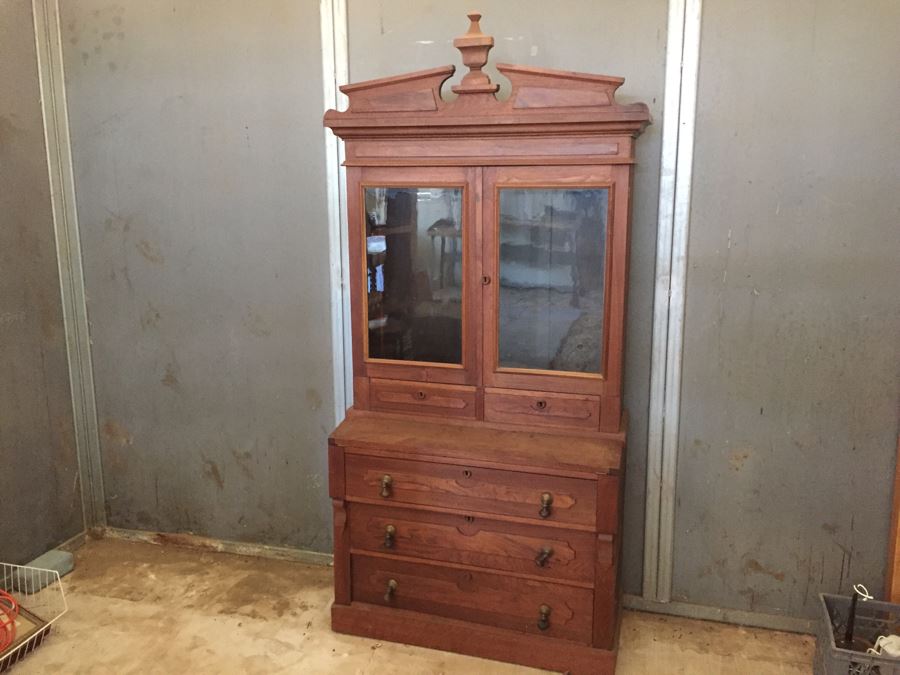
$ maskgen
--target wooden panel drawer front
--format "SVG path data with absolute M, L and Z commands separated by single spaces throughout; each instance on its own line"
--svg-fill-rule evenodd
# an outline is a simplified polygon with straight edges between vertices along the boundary
M 592 584 L 595 564 L 595 535 L 582 531 L 506 522 L 484 518 L 351 503 L 349 516 L 351 545 L 353 549 L 482 567 L 491 569 Z
M 474 419 L 476 415 L 476 388 L 468 386 L 409 382 L 372 378 L 369 384 L 369 405 L 374 410 L 393 412 L 409 412 Z
M 450 464 L 434 463 L 349 454 L 346 458 L 346 493 L 349 500 L 380 500 L 386 505 L 393 503 L 452 508 L 467 513 L 480 513 L 513 516 L 530 519 L 538 523 L 579 525 L 592 530 L 596 523 L 597 484 L 594 480 L 571 478 Z
M 484 410 L 485 420 L 490 422 L 588 429 L 599 429 L 600 401 L 597 396 L 520 391 L 488 388 L 485 392 Z
M 590 644 L 592 632 L 593 590 L 505 576 L 488 572 L 470 571 L 427 564 L 419 564 L 361 555 L 352 558 L 352 600 L 414 611 Z

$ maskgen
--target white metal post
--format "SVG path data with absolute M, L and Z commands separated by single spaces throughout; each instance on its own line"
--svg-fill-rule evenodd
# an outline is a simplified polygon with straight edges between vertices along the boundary
M 326 183 L 329 223 L 329 256 L 331 280 L 331 314 L 335 423 L 339 423 L 344 417 L 346 409 L 352 404 L 352 354 L 349 310 L 348 257 L 346 198 L 346 175 L 342 165 L 344 154 L 343 142 L 334 135 L 330 129 L 323 128 L 326 154 Z M 349 63 L 346 0 L 320 0 L 324 110 L 346 107 L 346 98 L 339 90 L 340 86 L 347 83 L 349 76 Z
M 643 594 L 646 600 L 669 602 L 671 598 L 674 542 L 675 498 L 686 282 L 692 170 L 702 8 L 702 0 L 670 0 L 664 104 L 653 329 L 652 339 L 645 526 Z
M 104 526 L 106 522 L 105 501 L 88 319 L 69 132 L 59 11 L 57 0 L 33 0 L 32 5 L 51 199 L 71 393 L 85 528 Z

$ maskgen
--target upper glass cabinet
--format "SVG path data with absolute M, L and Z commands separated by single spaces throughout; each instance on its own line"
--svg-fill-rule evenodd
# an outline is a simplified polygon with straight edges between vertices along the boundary
M 403 187 L 368 185 L 363 190 L 365 222 L 365 273 L 367 337 L 367 358 L 412 363 L 461 365 L 463 337 L 463 231 L 462 227 L 463 187 Z
M 501 371 L 541 371 L 547 373 L 572 373 L 602 376 L 605 295 L 607 223 L 609 189 L 605 187 L 565 188 L 499 188 L 498 193 L 498 270 L 499 276 L 497 330 L 498 366 Z

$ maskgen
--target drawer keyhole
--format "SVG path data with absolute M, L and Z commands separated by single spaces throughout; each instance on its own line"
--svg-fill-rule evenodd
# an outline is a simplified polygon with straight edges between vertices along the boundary
M 547 407 L 547 401 L 542 399 L 541 399 L 534 402 L 533 407 L 537 410 L 542 411 L 546 409 Z
M 420 390 L 415 393 L 415 398 L 420 401 L 424 400 L 428 397 L 427 396 L 426 392 Z
M 471 478 L 472 476 L 472 471 L 470 470 L 465 470 L 464 469 L 463 474 L 465 478 Z

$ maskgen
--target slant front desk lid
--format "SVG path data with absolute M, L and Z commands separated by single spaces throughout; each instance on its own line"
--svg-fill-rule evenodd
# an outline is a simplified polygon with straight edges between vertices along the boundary
M 466 462 L 477 462 L 489 456 L 494 464 L 505 464 L 518 469 L 525 467 L 552 467 L 556 473 L 569 472 L 576 474 L 618 474 L 622 469 L 624 454 L 621 442 L 605 438 L 545 434 L 537 432 L 513 432 L 481 426 L 452 425 L 376 414 L 350 409 L 347 417 L 331 435 L 331 441 L 339 445 L 367 451 L 376 451 L 386 448 L 408 453 L 418 459 L 433 461 L 456 460 Z
M 342 86 L 341 90 L 349 99 L 348 111 L 328 110 L 323 122 L 342 138 L 395 136 L 498 135 L 510 133 L 550 134 L 589 133 L 638 135 L 650 121 L 649 109 L 644 103 L 618 104 L 615 98 L 616 91 L 624 82 L 623 78 L 498 63 L 496 68 L 511 82 L 511 94 L 503 101 L 496 96 L 499 87 L 482 71 L 494 42 L 493 37 L 483 34 L 479 26 L 480 14 L 471 13 L 469 32 L 453 41 L 470 70 L 452 90 L 458 97 L 454 100 L 443 100 L 440 87 L 456 72 L 452 65 Z

